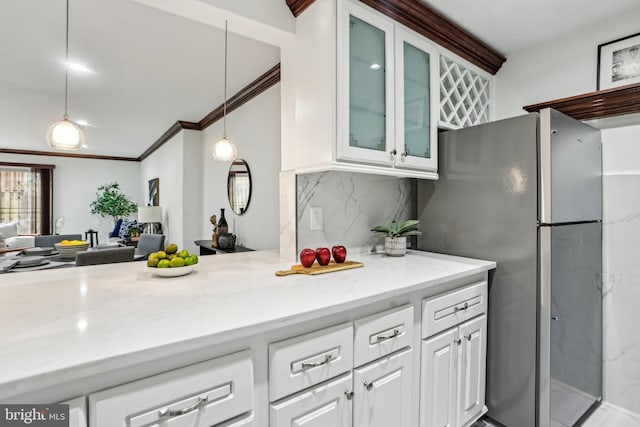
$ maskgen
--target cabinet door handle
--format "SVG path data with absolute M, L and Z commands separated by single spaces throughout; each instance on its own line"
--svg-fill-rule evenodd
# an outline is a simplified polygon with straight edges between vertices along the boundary
M 390 151 L 390 154 L 394 156 L 397 154 L 397 150 L 395 149 L 394 149 Z
M 160 418 L 169 418 L 184 415 L 199 409 L 208 401 L 208 394 L 203 397 L 199 397 L 198 401 L 189 407 L 177 410 L 171 410 L 168 408 L 162 409 L 164 410 L 159 410 L 158 414 Z
M 408 152 L 406 151 L 402 152 L 401 155 L 402 157 L 406 157 L 408 156 Z
M 368 391 L 372 390 L 373 386 L 374 385 L 370 382 L 365 381 L 363 385 L 364 385 L 364 386 Z
M 395 338 L 400 335 L 400 333 L 399 329 L 394 329 L 392 333 L 392 334 L 384 336 L 385 335 L 380 335 L 376 336 L 376 340 L 378 343 L 391 339 Z
M 454 342 L 455 343 L 458 345 L 461 345 L 462 340 L 460 339 L 455 339 Z
M 353 396 L 354 396 L 354 392 L 352 391 L 345 391 L 345 395 L 347 399 L 348 400 L 352 400 Z
M 319 362 L 306 362 L 302 363 L 301 367 L 302 369 L 306 369 L 310 368 L 317 367 L 327 364 L 334 359 L 332 355 L 325 355 L 325 359 L 323 361 Z
M 472 337 L 472 334 L 467 334 L 469 335 L 465 335 L 465 338 L 469 341 L 471 341 Z
M 462 308 L 457 306 L 454 308 L 454 312 L 463 311 L 468 309 L 468 303 L 465 302 Z

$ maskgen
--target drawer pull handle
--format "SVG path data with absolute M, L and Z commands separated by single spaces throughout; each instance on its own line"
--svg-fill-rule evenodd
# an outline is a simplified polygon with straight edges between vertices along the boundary
M 391 339 L 398 337 L 400 334 L 400 330 L 398 329 L 394 329 L 392 333 L 392 334 L 386 336 L 380 335 L 376 336 L 376 340 L 378 343 Z
M 373 384 L 374 383 L 365 381 L 363 385 L 364 385 L 364 386 L 368 391 L 372 390 L 373 386 Z
M 465 302 L 462 308 L 457 306 L 454 308 L 454 312 L 463 311 L 468 309 L 468 303 Z
M 353 396 L 354 396 L 354 392 L 352 391 L 345 391 L 345 395 L 347 399 L 348 400 L 352 400 Z
M 458 345 L 461 345 L 462 341 L 461 339 L 455 339 L 454 342 L 455 343 Z
M 301 364 L 302 369 L 306 369 L 310 368 L 317 367 L 327 364 L 335 358 L 331 355 L 325 355 L 325 359 L 323 361 L 319 362 L 305 362 Z
M 159 411 L 159 418 L 169 418 L 183 415 L 197 410 L 201 408 L 208 400 L 208 396 L 204 396 L 199 398 L 197 402 L 190 406 L 189 407 L 177 410 L 171 410 L 168 408 Z

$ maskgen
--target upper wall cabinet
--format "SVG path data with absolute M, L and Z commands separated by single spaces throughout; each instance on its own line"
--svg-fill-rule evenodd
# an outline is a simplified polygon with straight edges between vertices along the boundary
M 339 13 L 338 46 L 337 160 L 368 163 L 394 168 L 408 168 L 436 172 L 437 168 L 436 137 L 437 117 L 431 113 L 433 105 L 437 105 L 438 99 L 432 96 L 431 87 L 437 88 L 437 57 L 434 47 L 403 29 L 387 18 L 350 2 L 343 2 L 343 11 Z
M 295 65 L 296 77 L 296 111 L 295 136 L 284 146 L 293 164 L 283 163 L 283 170 L 294 169 L 299 173 L 335 170 L 432 179 L 437 179 L 437 127 L 455 128 L 489 121 L 489 79 L 480 70 L 399 23 L 359 2 L 348 0 L 326 0 L 315 2 L 297 18 Z
M 435 47 L 426 40 L 387 17 L 363 5 L 347 0 L 315 1 L 298 19 L 296 59 L 296 137 L 293 146 L 295 163 L 294 168 L 300 173 L 324 170 L 336 170 L 437 179 L 437 132 L 439 96 L 438 59 Z

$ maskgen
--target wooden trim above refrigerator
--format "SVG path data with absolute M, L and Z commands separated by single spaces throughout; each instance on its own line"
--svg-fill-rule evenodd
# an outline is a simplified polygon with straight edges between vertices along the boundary
M 578 120 L 590 120 L 636 113 L 640 113 L 640 83 L 628 85 L 592 92 L 570 97 L 524 106 L 523 109 L 529 112 L 537 112 L 545 108 L 552 108 Z

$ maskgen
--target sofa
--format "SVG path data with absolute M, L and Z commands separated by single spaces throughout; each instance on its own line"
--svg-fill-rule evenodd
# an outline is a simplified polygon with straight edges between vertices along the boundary
M 17 223 L 13 222 L 11 223 L 0 223 L 0 240 L 4 239 L 5 246 L 10 249 L 13 248 L 21 248 L 34 247 L 35 243 L 35 236 L 19 235 L 18 232 L 18 227 Z

